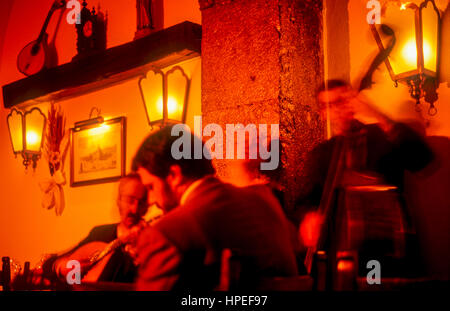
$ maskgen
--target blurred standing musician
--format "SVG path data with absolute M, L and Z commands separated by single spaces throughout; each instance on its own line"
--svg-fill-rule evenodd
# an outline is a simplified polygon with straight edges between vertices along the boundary
M 318 90 L 318 98 L 320 113 L 323 120 L 327 120 L 327 112 L 331 124 L 332 134 L 330 139 L 320 144 L 310 152 L 305 166 L 307 182 L 298 197 L 298 213 L 297 218 L 300 222 L 300 235 L 306 247 L 315 245 L 319 238 L 321 224 L 325 215 L 316 212 L 318 206 L 322 204 L 326 195 L 325 190 L 333 161 L 338 162 L 333 156 L 339 154 L 336 149 L 342 149 L 344 155 L 341 162 L 343 169 L 335 188 L 331 192 L 338 188 L 342 189 L 348 186 L 364 186 L 389 185 L 399 193 L 398 200 L 405 222 L 404 227 L 405 232 L 413 231 L 410 217 L 402 198 L 404 170 L 415 172 L 423 169 L 433 158 L 432 152 L 421 136 L 404 123 L 395 122 L 366 102 L 358 98 L 356 93 L 346 82 L 338 80 L 330 80 Z M 366 201 L 363 205 L 357 207 L 359 211 L 370 210 Z M 372 249 L 376 254 L 376 246 Z M 333 198 L 334 194 L 328 194 Z

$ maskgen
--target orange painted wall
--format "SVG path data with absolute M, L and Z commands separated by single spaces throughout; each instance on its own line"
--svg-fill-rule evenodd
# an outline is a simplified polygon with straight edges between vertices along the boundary
M 115 202 L 117 191 L 117 182 L 73 188 L 68 185 L 64 186 L 66 207 L 61 217 L 56 216 L 54 210 L 46 210 L 41 207 L 41 192 L 38 183 L 49 176 L 48 164 L 41 158 L 35 173 L 31 170 L 25 172 L 21 158 L 15 159 L 12 153 L 6 122 L 6 117 L 9 111 L 3 108 L 2 101 L 0 111 L 0 256 L 10 256 L 19 262 L 30 261 L 32 266 L 37 262 L 42 254 L 60 251 L 72 246 L 84 237 L 94 225 L 117 222 L 119 217 Z M 110 117 L 127 116 L 127 125 L 126 170 L 129 171 L 132 157 L 142 140 L 150 130 L 138 89 L 137 80 L 131 80 L 122 84 L 83 96 L 60 102 L 67 118 L 67 125 L 72 127 L 74 122 L 87 119 L 91 108 L 98 107 L 106 118 Z M 14 0 L 9 16 L 7 10 L 0 10 L 0 19 L 9 21 L 4 24 L 7 28 L 0 32 L 0 86 L 25 77 L 16 70 L 16 59 L 19 52 L 28 42 L 36 39 L 53 0 Z M 107 38 L 108 48 L 128 42 L 133 39 L 136 28 L 136 15 L 135 0 L 118 1 L 87 1 L 96 5 L 100 2 L 103 12 L 107 10 L 109 15 Z M 201 16 L 197 0 L 164 0 L 164 29 L 186 20 L 201 24 Z M 196 58 L 180 64 L 192 79 L 187 118 L 187 123 L 192 126 L 193 116 L 201 114 L 201 65 L 200 58 Z M 60 64 L 69 62 L 76 53 L 76 40 L 75 27 L 66 23 L 64 15 L 56 39 Z M 48 30 L 51 35 L 54 31 L 59 14 L 55 14 Z M 70 164 L 68 156 L 65 167 L 66 177 L 69 181 Z M 41 104 L 40 108 L 47 114 L 48 104 Z

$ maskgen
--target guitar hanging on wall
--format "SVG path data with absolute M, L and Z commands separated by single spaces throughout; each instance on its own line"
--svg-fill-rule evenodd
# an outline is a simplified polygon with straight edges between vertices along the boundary
M 19 71 L 27 76 L 35 74 L 46 68 L 48 68 L 56 66 L 58 61 L 55 47 L 54 46 L 54 40 L 52 45 L 48 45 L 48 34 L 46 33 L 47 27 L 54 12 L 57 10 L 65 7 L 67 1 L 61 0 L 56 0 L 52 5 L 39 35 L 37 39 L 31 42 L 24 47 L 19 54 L 17 60 L 17 67 Z

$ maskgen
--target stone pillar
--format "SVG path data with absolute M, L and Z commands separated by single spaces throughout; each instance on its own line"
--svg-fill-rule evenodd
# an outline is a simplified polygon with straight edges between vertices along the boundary
M 199 0 L 202 17 L 202 102 L 203 126 L 208 123 L 216 123 L 221 125 L 241 123 L 245 125 L 251 123 L 278 123 L 280 127 L 282 182 L 285 188 L 288 207 L 292 208 L 295 197 L 304 182 L 302 177 L 306 153 L 324 138 L 324 125 L 318 116 L 315 92 L 323 80 L 322 13 L 322 0 Z M 216 163 L 219 175 L 226 178 L 229 176 L 229 162 L 219 159 Z

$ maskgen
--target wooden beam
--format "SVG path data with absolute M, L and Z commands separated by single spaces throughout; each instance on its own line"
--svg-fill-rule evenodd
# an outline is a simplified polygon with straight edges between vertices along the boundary
M 148 36 L 98 53 L 57 67 L 51 68 L 34 75 L 3 86 L 3 99 L 5 108 L 10 108 L 19 105 L 23 107 L 45 101 L 56 101 L 75 97 L 120 83 L 146 73 L 152 67 L 163 68 L 197 56 L 201 56 L 201 26 L 187 21 L 154 33 Z

